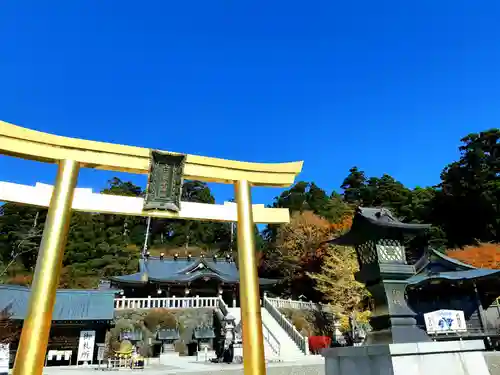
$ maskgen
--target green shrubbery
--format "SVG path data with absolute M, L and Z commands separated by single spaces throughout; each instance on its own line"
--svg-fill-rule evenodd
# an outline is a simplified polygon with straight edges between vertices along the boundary
M 137 344 L 140 354 L 147 357 L 152 355 L 152 346 L 149 342 L 156 341 L 156 333 L 158 329 L 178 329 L 181 338 L 175 344 L 175 351 L 182 355 L 187 354 L 187 343 L 191 342 L 193 330 L 198 326 L 202 324 L 213 325 L 213 309 L 180 309 L 176 310 L 162 309 L 155 309 L 153 310 L 128 310 L 117 313 L 115 317 L 115 325 L 110 331 L 108 342 L 108 347 L 112 353 L 120 349 L 120 334 L 123 332 L 142 332 L 142 339 Z
M 305 310 L 286 308 L 280 309 L 280 311 L 295 327 L 302 335 L 309 336 L 332 336 L 335 329 L 334 324 L 336 317 L 332 312 L 326 311 Z

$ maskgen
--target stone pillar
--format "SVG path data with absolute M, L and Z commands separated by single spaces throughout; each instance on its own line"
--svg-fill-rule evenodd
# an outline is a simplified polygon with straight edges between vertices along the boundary
M 237 298 L 236 287 L 233 287 L 232 296 L 232 307 L 235 308 L 237 307 Z
M 234 317 L 230 314 L 228 314 L 224 319 L 223 325 L 225 341 L 227 344 L 234 342 L 235 334 L 235 317 Z
M 175 352 L 173 351 L 175 351 L 174 343 L 169 340 L 165 341 L 163 341 L 162 345 L 162 349 L 163 353 Z
M 407 279 L 415 274 L 415 267 L 406 263 L 405 249 L 400 240 L 393 238 L 384 238 L 376 240 L 369 240 L 355 247 L 360 265 L 360 271 L 354 275 L 356 280 L 365 284 L 373 299 L 374 307 L 370 321 L 372 329 L 367 335 L 365 344 L 387 344 L 432 341 L 426 333 L 416 325 L 416 313 L 410 309 L 407 303 L 405 290 L 407 285 Z
M 340 330 L 341 326 L 341 324 L 338 320 L 334 322 L 334 331 L 332 339 L 333 339 L 335 344 L 338 344 L 344 341 L 343 338 L 343 336 Z
M 484 332 L 486 332 L 487 328 L 487 318 L 483 307 L 481 301 L 477 286 L 475 282 L 473 284 L 475 299 L 477 303 L 478 311 L 478 315 L 480 324 L 483 331 Z
M 230 346 L 235 344 L 236 334 L 235 328 L 236 330 L 235 318 L 230 313 L 224 318 L 223 327 L 223 334 L 225 338 L 224 345 L 224 351 L 229 350 Z M 241 363 L 243 355 L 241 350 L 238 352 L 234 351 L 233 362 Z

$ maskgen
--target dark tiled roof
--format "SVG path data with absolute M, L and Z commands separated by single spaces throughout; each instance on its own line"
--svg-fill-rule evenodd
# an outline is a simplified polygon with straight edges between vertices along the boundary
M 450 257 L 434 249 L 431 249 L 431 258 L 434 258 L 433 257 L 445 265 L 450 267 L 454 270 L 468 270 L 475 269 L 477 268 L 473 266 L 462 262 L 456 259 Z
M 358 215 L 369 221 L 372 224 L 385 227 L 420 230 L 429 228 L 432 226 L 429 224 L 418 224 L 404 223 L 398 220 L 388 209 L 382 208 L 359 207 L 356 213 Z
M 344 235 L 326 242 L 338 245 L 353 246 L 363 242 L 368 238 L 371 238 L 370 233 L 374 231 L 383 230 L 397 230 L 408 233 L 419 233 L 431 227 L 431 224 L 420 224 L 404 223 L 400 221 L 387 209 L 383 208 L 359 207 L 356 211 L 353 219 L 353 223 L 350 230 Z
M 239 283 L 239 272 L 234 262 L 223 259 L 217 260 L 210 258 L 191 258 L 193 259 L 181 258 L 176 259 L 170 258 L 149 257 L 147 260 L 140 260 L 140 272 L 130 275 L 111 277 L 110 279 L 117 282 L 126 283 L 144 283 L 148 281 L 155 282 L 190 282 L 200 278 L 207 277 L 215 279 L 228 283 Z M 275 284 L 278 280 L 266 279 L 260 278 L 260 285 Z
M 53 321 L 92 320 L 112 320 L 114 317 L 114 306 L 115 290 L 57 290 L 56 303 L 54 308 L 53 317 Z M 12 319 L 24 320 L 26 313 L 31 289 L 26 287 L 11 285 L 0 285 L 0 310 L 8 308 Z
M 498 279 L 500 276 L 500 270 L 477 268 L 471 265 L 466 264 L 448 256 L 434 249 L 429 249 L 428 257 L 429 261 L 425 267 L 417 274 L 407 280 L 409 285 L 415 286 L 427 283 L 436 280 L 448 280 L 452 281 L 467 280 L 482 280 L 493 277 Z
M 407 280 L 409 285 L 418 285 L 435 280 L 452 280 L 456 281 L 463 280 L 476 280 L 483 279 L 489 277 L 494 277 L 498 278 L 500 275 L 500 270 L 486 269 L 471 269 L 473 270 L 457 271 L 448 272 L 426 273 L 419 274 L 413 276 Z

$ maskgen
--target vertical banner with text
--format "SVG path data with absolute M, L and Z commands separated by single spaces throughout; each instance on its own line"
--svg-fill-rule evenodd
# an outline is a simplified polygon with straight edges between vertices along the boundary
M 10 357 L 9 344 L 1 344 L 0 342 L 0 375 L 7 374 L 9 373 L 9 363 Z
M 95 339 L 96 331 L 81 331 L 80 334 L 78 350 L 77 361 L 80 362 L 92 362 L 93 358 L 95 343 Z

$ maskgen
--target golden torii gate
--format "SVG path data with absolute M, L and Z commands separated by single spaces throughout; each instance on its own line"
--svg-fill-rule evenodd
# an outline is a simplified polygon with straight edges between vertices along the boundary
M 0 154 L 38 161 L 58 164 L 58 171 L 51 197 L 45 227 L 37 261 L 27 315 L 23 327 L 13 371 L 13 375 L 42 375 L 56 295 L 73 204 L 73 199 L 80 167 L 141 174 L 148 174 L 150 170 L 151 149 L 63 137 L 28 129 L 0 121 Z M 190 215 L 183 216 L 183 210 L 176 212 L 152 210 L 145 211 L 135 208 L 107 208 L 107 212 L 122 214 L 185 219 L 202 219 L 226 221 L 237 221 L 240 281 L 240 300 L 243 328 L 243 352 L 244 374 L 249 375 L 262 375 L 266 374 L 258 279 L 254 240 L 254 215 L 258 216 L 258 223 L 284 223 L 289 221 L 288 209 L 268 209 L 251 203 L 251 186 L 287 187 L 293 183 L 296 176 L 301 171 L 303 162 L 272 164 L 241 162 L 186 154 L 183 175 L 187 179 L 234 184 L 237 207 L 237 215 L 216 214 Z M 95 206 L 80 202 L 79 211 L 95 211 Z

